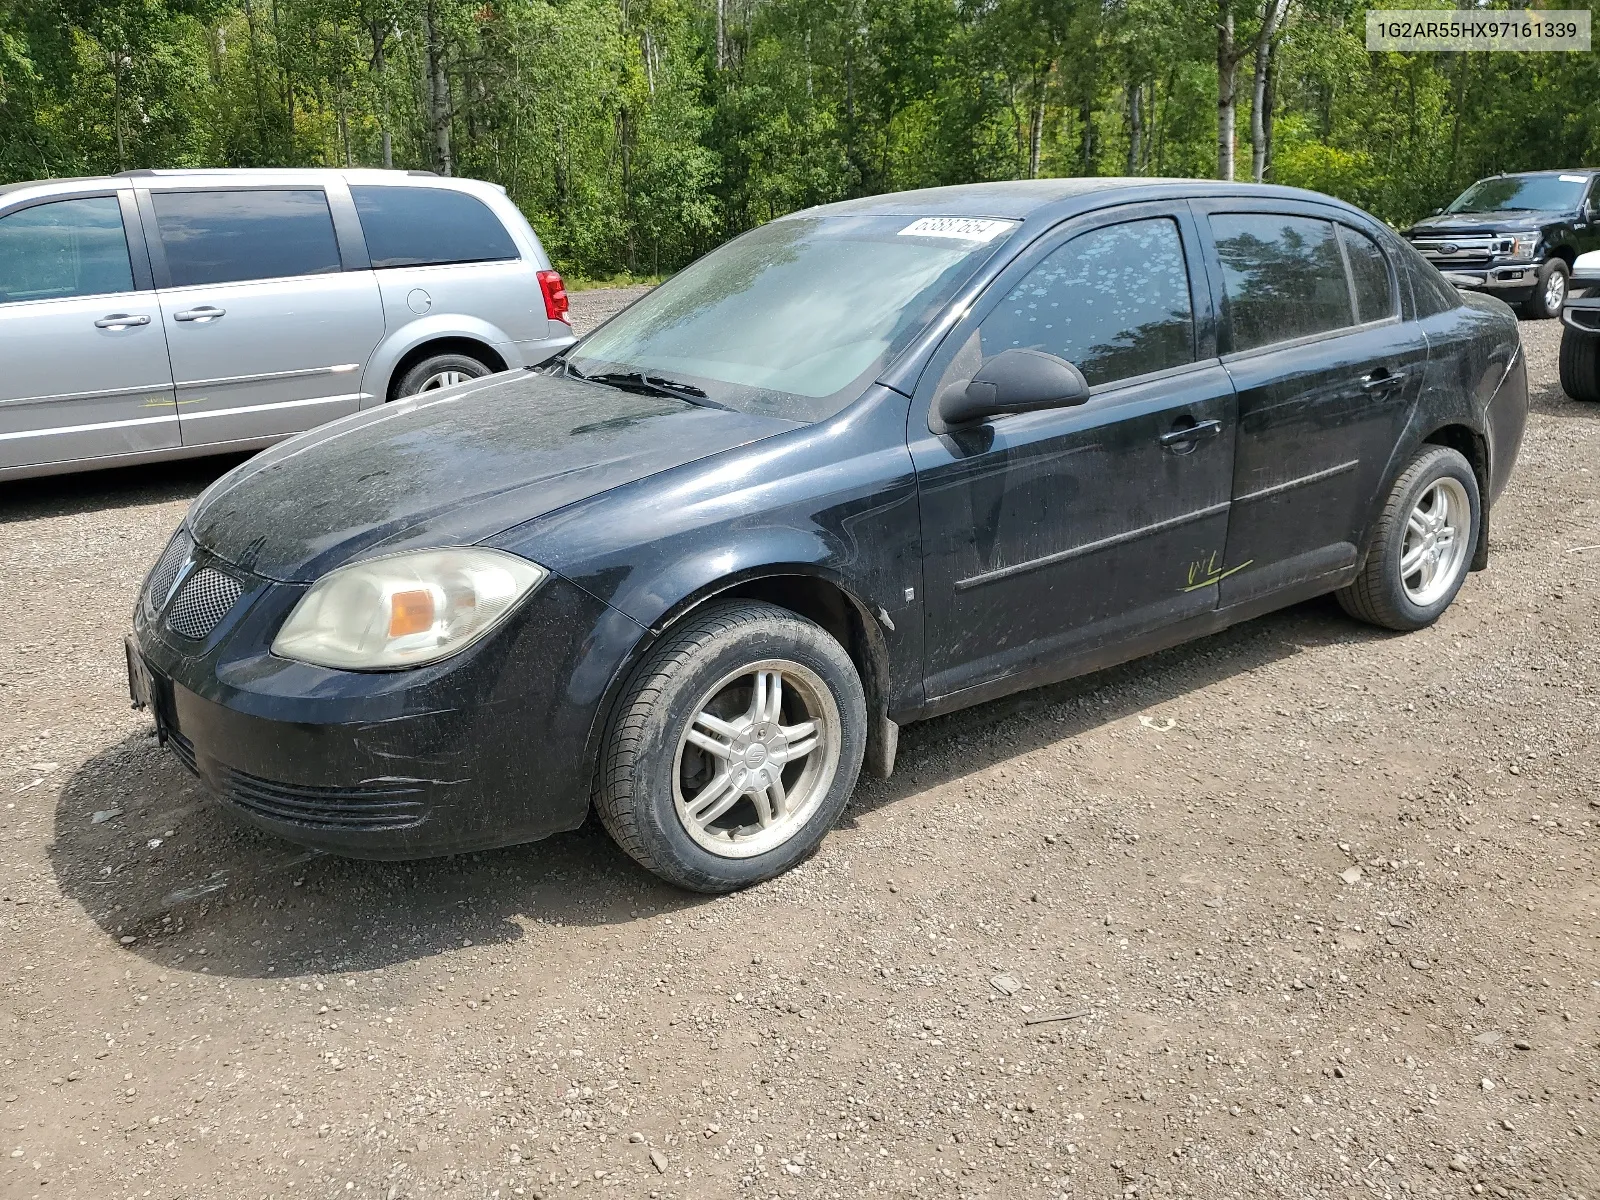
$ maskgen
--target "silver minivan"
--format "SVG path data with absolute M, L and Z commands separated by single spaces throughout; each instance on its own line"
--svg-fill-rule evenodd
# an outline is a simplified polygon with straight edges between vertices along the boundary
M 48 474 L 184 456 L 250 450 L 359 409 L 486 374 L 537 365 L 573 342 L 564 287 L 534 232 L 503 190 L 493 184 L 410 172 L 369 170 L 134 171 L 111 177 L 12 184 L 0 188 L 0 478 Z

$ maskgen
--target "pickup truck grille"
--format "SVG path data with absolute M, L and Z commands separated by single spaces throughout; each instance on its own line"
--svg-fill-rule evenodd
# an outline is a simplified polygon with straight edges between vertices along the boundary
M 1411 239 L 1413 246 L 1440 269 L 1467 268 L 1482 268 L 1490 265 L 1496 255 L 1509 253 L 1513 244 L 1510 238 L 1474 235 L 1455 238 L 1429 236 Z

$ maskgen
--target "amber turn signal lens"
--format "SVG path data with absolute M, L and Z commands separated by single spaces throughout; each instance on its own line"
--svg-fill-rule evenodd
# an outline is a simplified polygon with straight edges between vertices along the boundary
M 388 630 L 389 638 L 395 638 L 425 632 L 433 626 L 435 619 L 434 599 L 432 594 L 427 588 L 395 592 L 391 598 L 391 612 Z

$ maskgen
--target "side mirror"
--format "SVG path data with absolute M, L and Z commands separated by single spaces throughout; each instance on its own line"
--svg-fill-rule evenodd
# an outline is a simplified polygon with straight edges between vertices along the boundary
M 958 380 L 945 387 L 935 399 L 935 413 L 946 426 L 965 425 L 990 417 L 1082 404 L 1089 399 L 1089 386 L 1078 368 L 1064 359 L 1035 350 L 1007 349 L 985 363 L 971 380 Z
M 1431 211 L 1431 216 L 1436 216 L 1441 215 L 1444 211 L 1444 207 L 1438 207 Z

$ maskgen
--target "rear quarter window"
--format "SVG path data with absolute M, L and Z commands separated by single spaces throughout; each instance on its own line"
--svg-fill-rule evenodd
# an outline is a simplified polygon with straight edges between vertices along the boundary
M 1461 306 L 1463 302 L 1460 295 L 1432 264 L 1408 243 L 1401 241 L 1395 248 L 1411 284 L 1415 309 L 1418 318 L 1430 316 Z
M 359 215 L 372 266 L 377 269 L 518 259 L 518 248 L 496 215 L 480 199 L 449 189 L 383 185 L 355 185 L 349 188 Z

